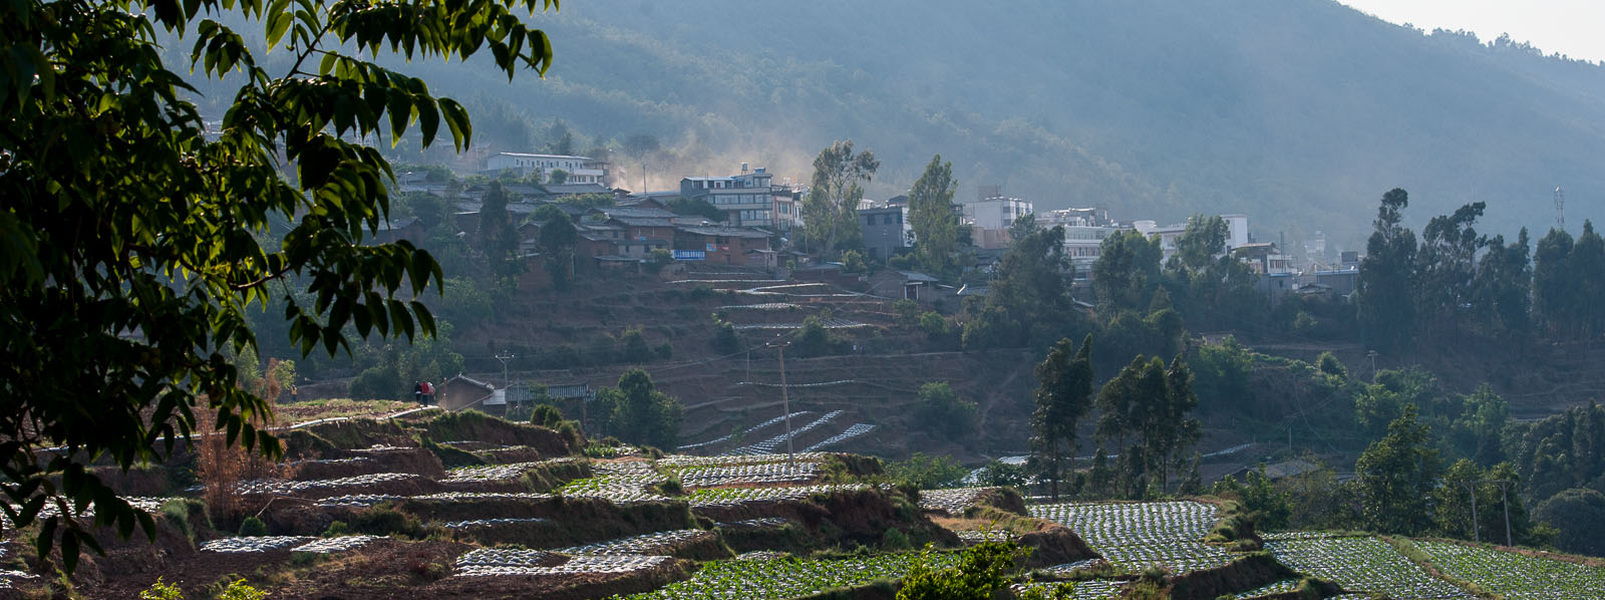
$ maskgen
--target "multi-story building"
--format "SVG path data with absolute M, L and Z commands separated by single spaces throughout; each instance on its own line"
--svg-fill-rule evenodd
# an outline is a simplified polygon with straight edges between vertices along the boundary
M 559 170 L 564 171 L 567 176 L 565 182 L 569 184 L 604 184 L 608 176 L 607 162 L 588 157 L 581 156 L 507 152 L 500 152 L 486 159 L 484 171 L 492 174 L 510 170 L 526 175 L 537 172 L 541 173 L 541 182 L 548 182 L 553 172 Z
M 976 202 L 965 205 L 965 217 L 974 227 L 991 230 L 1008 229 L 1017 218 L 1034 212 L 1032 202 L 1027 200 L 997 195 L 982 198 Z
M 789 229 L 800 220 L 800 193 L 789 186 L 773 185 L 773 177 L 764 167 L 749 171 L 743 163 L 741 174 L 722 177 L 686 177 L 681 180 L 681 196 L 690 200 L 703 199 L 725 213 L 727 225 L 742 227 L 763 227 L 777 229 Z
M 869 260 L 885 261 L 902 249 L 911 246 L 913 242 L 913 230 L 908 218 L 908 210 L 905 204 L 875 208 L 859 209 L 857 213 L 862 228 L 863 242 Z
M 1186 230 L 1186 223 L 1159 226 L 1153 220 L 1139 220 L 1132 223 L 1133 227 L 1145 236 L 1159 236 L 1164 261 L 1176 254 L 1177 242 Z M 1241 214 L 1226 214 L 1220 216 L 1227 226 L 1228 230 L 1225 242 L 1225 250 L 1229 253 L 1235 249 L 1251 243 L 1248 231 L 1248 216 Z

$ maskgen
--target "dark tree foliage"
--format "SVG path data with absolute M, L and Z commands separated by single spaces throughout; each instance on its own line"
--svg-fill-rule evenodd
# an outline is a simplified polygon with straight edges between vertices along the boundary
M 1063 251 L 1063 227 L 1042 228 L 1029 216 L 1017 220 L 1011 230 L 1012 240 L 1010 249 L 996 267 L 996 277 L 991 286 L 989 295 L 979 302 L 972 301 L 965 307 L 969 317 L 963 332 L 963 345 L 969 349 L 1046 345 L 1081 328 L 1081 317 L 1073 308 L 1069 291 L 1069 265 Z
M 1564 230 L 1552 229 L 1538 242 L 1534 253 L 1533 308 L 1535 315 L 1551 335 L 1566 335 L 1576 331 L 1568 325 L 1578 321 L 1580 310 L 1576 281 L 1577 274 L 1570 264 L 1575 240 Z
M 1576 326 L 1585 338 L 1595 338 L 1605 333 L 1605 303 L 1600 300 L 1605 297 L 1605 238 L 1595 231 L 1591 221 L 1585 221 L 1582 233 L 1578 238 L 1571 255 L 1570 266 L 1574 280 L 1571 291 L 1576 299 L 1573 303 L 1576 308 Z
M 1162 254 L 1158 238 L 1148 239 L 1135 230 L 1124 230 L 1110 235 L 1101 243 L 1100 256 L 1093 265 L 1092 282 L 1100 313 L 1112 314 L 1121 309 L 1142 309 L 1150 305 L 1154 291 L 1160 282 L 1160 261 Z
M 507 209 L 508 199 L 501 183 L 492 181 L 484 197 L 480 212 L 478 235 L 481 250 L 485 255 L 490 271 L 502 286 L 511 287 L 514 280 L 522 270 L 523 264 L 517 254 L 520 239 Z
M 393 145 L 414 125 L 418 142 L 429 146 L 445 124 L 458 150 L 470 142 L 470 122 L 459 103 L 434 96 L 424 82 L 360 58 L 386 52 L 405 58 L 462 58 L 488 47 L 497 68 L 511 77 L 525 67 L 544 73 L 553 55 L 547 37 L 518 18 L 555 4 L 546 0 L 403 4 L 113 0 L 102 2 L 12 2 L 0 7 L 0 132 L 0 296 L 0 427 L 14 436 L 0 445 L 6 517 L 17 527 L 43 522 L 36 549 L 45 556 L 59 540 L 65 570 L 74 569 L 81 545 L 98 548 L 87 520 L 66 517 L 94 507 L 93 523 L 129 536 L 136 526 L 154 536 L 154 523 L 86 470 L 86 461 L 105 460 L 124 469 L 165 458 L 176 439 L 194 433 L 196 410 L 217 414 L 218 434 L 271 455 L 280 447 L 259 425 L 271 420 L 271 404 L 241 388 L 227 356 L 255 346 L 244 312 L 283 292 L 290 337 L 303 353 L 349 349 L 346 326 L 362 336 L 431 334 L 434 322 L 422 305 L 403 297 L 442 283 L 435 260 L 406 242 L 372 246 L 370 235 L 388 215 L 390 167 L 377 150 L 347 140 L 379 136 L 388 124 Z M 235 71 L 238 87 L 214 136 L 191 100 L 194 89 L 166 65 L 157 38 L 184 43 L 192 68 L 213 79 Z M 295 59 L 288 72 L 270 73 L 257 63 L 243 36 L 221 23 L 236 14 L 256 19 L 270 48 L 281 48 Z M 274 222 L 292 224 L 270 244 L 258 240 Z M 306 289 L 310 304 L 286 291 L 292 278 Z M 46 502 L 58 509 L 40 518 Z
M 1605 408 L 1590 402 L 1588 406 L 1578 407 L 1535 423 L 1514 425 L 1508 435 L 1511 440 L 1510 460 L 1515 463 L 1518 475 L 1523 482 L 1526 494 L 1532 498 L 1545 499 L 1571 488 L 1591 488 L 1605 493 Z
M 652 446 L 671 449 L 677 446 L 680 425 L 683 417 L 683 407 L 677 399 L 657 390 L 649 374 L 642 369 L 630 369 L 621 376 L 616 388 L 607 388 L 598 392 L 595 402 L 603 421 L 603 432 L 631 444 Z
M 813 162 L 814 169 L 808 194 L 802 206 L 807 237 L 821 245 L 813 249 L 828 258 L 836 258 L 840 251 L 856 248 L 861 245 L 862 231 L 857 218 L 857 205 L 864 195 L 863 186 L 870 182 L 880 164 L 871 151 L 854 152 L 852 140 L 835 142 L 820 152 Z
M 573 282 L 576 246 L 579 240 L 579 234 L 574 224 L 568 215 L 560 211 L 551 211 L 542 223 L 537 234 L 537 250 L 541 256 L 542 262 L 550 277 L 554 288 L 561 290 L 566 289 Z
M 1527 229 L 1522 228 L 1515 243 L 1506 246 L 1503 236 L 1496 236 L 1488 242 L 1487 248 L 1478 265 L 1472 302 L 1478 322 L 1490 332 L 1521 340 L 1530 333 L 1533 271 L 1529 254 L 1530 246 Z
M 1076 433 L 1080 422 L 1092 408 L 1094 375 L 1091 359 L 1092 337 L 1089 333 L 1077 350 L 1069 338 L 1061 339 L 1049 352 L 1046 358 L 1035 367 L 1035 374 L 1039 383 L 1034 393 L 1034 409 L 1030 420 L 1034 435 L 1031 441 L 1034 462 L 1039 463 L 1038 471 L 1045 474 L 1051 484 L 1051 491 L 1054 501 L 1058 501 L 1063 459 L 1067 453 L 1072 458 L 1077 448 Z
M 1417 256 L 1417 306 L 1421 316 L 1428 326 L 1446 323 L 1458 334 L 1461 322 L 1462 305 L 1469 303 L 1473 295 L 1477 253 L 1488 243 L 1486 237 L 1478 234 L 1474 222 L 1484 213 L 1485 203 L 1477 202 L 1462 206 L 1454 214 L 1433 217 L 1422 231 L 1422 240 Z
M 1369 346 L 1390 351 L 1403 347 L 1415 330 L 1416 316 L 1414 297 L 1413 268 L 1416 262 L 1417 245 L 1414 233 L 1402 225 L 1402 211 L 1408 204 L 1408 193 L 1396 188 L 1383 196 L 1375 223 L 1375 231 L 1368 240 L 1366 256 L 1362 262 L 1359 278 L 1357 301 L 1362 332 Z
M 1418 423 L 1418 410 L 1414 404 L 1404 406 L 1399 417 L 1389 424 L 1386 435 L 1370 445 L 1360 457 L 1355 466 L 1364 523 L 1367 528 L 1383 533 L 1413 535 L 1429 531 L 1433 526 L 1431 500 L 1442 466 L 1438 451 L 1434 447 L 1429 425 Z
M 930 160 L 920 178 L 912 185 L 908 194 L 909 218 L 916 242 L 915 253 L 921 267 L 928 272 L 945 279 L 956 279 L 959 273 L 960 232 L 964 229 L 953 201 L 957 183 L 952 173 L 952 162 L 942 162 L 940 154 Z
M 1101 448 L 1112 440 L 1122 466 L 1118 474 L 1125 479 L 1124 494 L 1146 497 L 1151 487 L 1164 491 L 1168 485 L 1169 473 L 1188 453 L 1198 438 L 1200 423 L 1189 416 L 1197 404 L 1197 398 L 1191 389 L 1192 374 L 1178 356 L 1168 367 L 1159 357 L 1149 358 L 1139 355 L 1100 389 L 1096 404 L 1100 412 L 1097 430 Z
M 1593 489 L 1573 488 L 1564 491 L 1538 504 L 1533 517 L 1540 521 L 1560 526 L 1553 544 L 1563 551 L 1605 557 L 1605 495 Z

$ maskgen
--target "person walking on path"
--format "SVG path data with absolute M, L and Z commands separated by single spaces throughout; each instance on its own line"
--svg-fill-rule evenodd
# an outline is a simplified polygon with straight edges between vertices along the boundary
M 415 381 L 413 393 L 414 393 L 415 403 L 422 405 L 423 403 L 423 388 L 420 382 Z
M 426 405 L 430 405 L 434 404 L 435 397 L 435 390 L 432 384 L 427 381 L 422 382 L 423 404 Z

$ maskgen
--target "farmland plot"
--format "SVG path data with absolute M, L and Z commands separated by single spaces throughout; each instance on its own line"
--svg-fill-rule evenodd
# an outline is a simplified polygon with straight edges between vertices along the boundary
M 725 506 L 752 502 L 805 499 L 815 494 L 826 494 L 841 491 L 857 491 L 869 487 L 862 484 L 830 484 L 823 485 L 753 488 L 716 488 L 695 490 L 687 497 L 692 506 Z
M 874 430 L 876 426 L 872 424 L 858 423 L 854 423 L 841 433 L 805 448 L 804 451 L 813 451 L 841 443 L 866 434 Z
M 1371 537 L 1342 537 L 1340 538 L 1283 540 L 1268 542 L 1266 546 L 1280 562 L 1298 571 L 1333 581 L 1348 591 L 1382 594 L 1398 600 L 1437 599 L 1471 599 L 1476 597 L 1456 586 L 1433 577 L 1386 542 Z
M 773 454 L 776 448 L 780 447 L 787 442 L 788 437 L 785 432 L 775 437 L 730 451 L 725 454 L 753 455 L 758 454 Z M 789 436 L 794 439 L 802 434 L 815 428 L 829 424 L 842 414 L 843 410 L 836 410 L 825 414 L 818 419 L 791 431 Z
M 929 511 L 933 510 L 942 511 L 955 516 L 962 515 L 966 509 L 973 505 L 981 495 L 987 492 L 998 489 L 994 487 L 977 487 L 975 488 L 958 488 L 927 490 L 921 491 L 919 501 L 921 508 Z
M 718 536 L 712 531 L 696 529 L 686 529 L 651 533 L 627 538 L 557 550 L 558 553 L 572 555 L 652 555 L 665 554 L 678 546 L 693 542 L 711 540 Z
M 672 584 L 655 591 L 630 596 L 628 600 L 702 600 L 710 598 L 733 598 L 743 600 L 778 600 L 814 594 L 830 588 L 863 585 L 878 579 L 897 579 L 903 577 L 921 556 L 918 552 L 903 553 L 841 559 L 803 559 L 784 557 L 768 559 L 723 561 L 708 563 L 689 580 Z M 937 567 L 947 567 L 957 563 L 957 555 L 949 553 L 933 554 Z
M 1587 566 L 1569 562 L 1526 555 L 1512 552 L 1445 542 L 1414 541 L 1415 545 L 1428 555 L 1435 566 L 1448 576 L 1476 584 L 1486 591 L 1499 594 L 1508 600 L 1573 600 L 1596 599 L 1605 593 L 1605 568 Z
M 1230 564 L 1234 557 L 1225 550 L 1200 542 L 1218 518 L 1218 509 L 1211 504 L 1183 502 L 1122 503 L 1087 504 L 1083 503 L 1039 505 L 1031 507 L 1032 515 L 1063 524 L 1074 530 L 1094 549 L 1116 567 L 1134 572 L 1156 565 L 1180 574 Z
M 1053 582 L 1018 584 L 1012 587 L 1017 596 L 1031 589 L 1047 589 L 1056 591 L 1069 588 L 1069 600 L 1113 600 L 1119 597 L 1125 582 L 1112 580 L 1089 580 L 1076 582 Z

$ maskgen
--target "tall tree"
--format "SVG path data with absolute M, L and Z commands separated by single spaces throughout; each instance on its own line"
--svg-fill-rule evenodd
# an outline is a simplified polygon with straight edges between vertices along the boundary
M 1574 244 L 1573 238 L 1564 230 L 1552 229 L 1538 242 L 1534 255 L 1533 307 L 1537 317 L 1551 333 L 1569 332 L 1568 324 L 1576 321 L 1576 274 L 1570 265 Z
M 966 348 L 1018 347 L 1023 345 L 1048 344 L 1082 327 L 1079 315 L 1074 309 L 1069 292 L 1070 266 L 1063 250 L 1063 227 L 1046 229 L 1037 224 L 1031 214 L 1017 220 L 1011 230 L 1011 247 L 997 265 L 989 294 L 980 302 L 972 302 L 965 307 L 971 318 L 964 328 L 963 342 Z
M 1097 426 L 1097 436 L 1105 443 L 1113 441 L 1123 467 L 1119 474 L 1126 484 L 1123 488 L 1127 494 L 1146 496 L 1154 480 L 1156 467 L 1163 465 L 1167 457 L 1165 451 L 1171 445 L 1166 436 L 1171 432 L 1180 430 L 1182 425 L 1169 422 L 1173 414 L 1168 408 L 1171 398 L 1165 362 L 1157 357 L 1151 358 L 1138 355 L 1100 390 L 1097 400 L 1100 416 Z
M 544 266 L 549 274 L 554 287 L 560 290 L 566 289 L 574 277 L 573 267 L 576 246 L 579 239 L 578 231 L 569 216 L 560 210 L 555 210 L 547 212 L 547 218 L 541 223 L 537 236 L 537 249 L 541 255 Z
M 1504 333 L 1521 339 L 1529 332 L 1531 319 L 1533 271 L 1529 254 L 1530 244 L 1526 228 L 1522 228 L 1515 243 L 1506 246 L 1503 236 L 1496 236 L 1488 242 L 1487 250 L 1478 265 L 1473 296 L 1473 303 L 1479 320 L 1496 333 Z
M 597 400 L 599 408 L 605 409 L 604 419 L 607 433 L 631 444 L 650 445 L 660 448 L 674 448 L 677 444 L 684 408 L 677 399 L 657 390 L 649 374 L 642 369 L 630 369 L 620 376 L 617 387 L 600 391 Z
M 1573 248 L 1570 266 L 1575 283 L 1572 291 L 1578 324 L 1578 328 L 1585 337 L 1594 338 L 1605 332 L 1605 303 L 1600 300 L 1605 297 L 1605 238 L 1595 231 L 1591 221 L 1585 221 L 1582 233 Z
M 956 277 L 958 264 L 955 254 L 959 251 L 962 226 L 953 201 L 957 183 L 953 176 L 951 162 L 941 162 L 941 155 L 935 155 L 909 193 L 909 215 L 916 242 L 915 251 L 923 268 L 940 277 Z
M 1395 188 L 1383 196 L 1374 225 L 1375 230 L 1368 240 L 1367 252 L 1360 269 L 1357 300 L 1360 323 L 1367 344 L 1378 349 L 1395 350 L 1403 347 L 1415 330 L 1416 314 L 1414 303 L 1414 270 L 1417 245 L 1414 233 L 1402 225 L 1402 210 L 1409 205 L 1406 190 Z
M 1122 309 L 1140 310 L 1150 305 L 1154 291 L 1159 282 L 1162 252 L 1157 237 L 1151 239 L 1134 230 L 1123 230 L 1110 235 L 1101 243 L 1100 255 L 1092 267 L 1092 282 L 1100 313 L 1112 316 Z
M 1477 264 L 1477 254 L 1487 243 L 1487 238 L 1477 233 L 1474 222 L 1484 213 L 1485 202 L 1475 202 L 1463 206 L 1450 215 L 1433 217 L 1423 230 L 1421 243 L 1417 256 L 1417 305 L 1428 326 L 1446 321 L 1457 336 L 1460 328 L 1461 306 L 1471 299 Z
M 1389 425 L 1386 435 L 1370 445 L 1358 460 L 1355 467 L 1363 516 L 1366 526 L 1373 530 L 1384 533 L 1410 535 L 1428 531 L 1432 526 L 1431 502 L 1442 466 L 1429 426 L 1418 422 L 1418 410 L 1415 404 L 1407 404 L 1402 410 L 1402 414 Z
M 1076 432 L 1080 422 L 1090 410 L 1092 402 L 1093 369 L 1091 361 L 1092 336 L 1088 334 L 1077 351 L 1069 338 L 1061 339 L 1035 369 L 1039 385 L 1034 394 L 1035 406 L 1031 421 L 1035 436 L 1032 441 L 1033 452 L 1045 454 L 1038 460 L 1051 483 L 1051 493 L 1055 502 L 1059 496 L 1059 485 L 1062 475 L 1062 458 L 1066 452 L 1073 456 L 1076 449 Z
M 519 240 L 507 208 L 508 200 L 506 193 L 500 182 L 492 181 L 483 198 L 478 233 L 480 250 L 484 253 L 491 273 L 502 286 L 511 287 L 523 264 L 517 255 Z
M 803 206 L 805 229 L 809 239 L 821 245 L 819 249 L 823 256 L 834 257 L 842 250 L 856 247 L 861 243 L 862 231 L 857 218 L 857 206 L 864 194 L 863 185 L 870 182 L 880 163 L 869 150 L 855 154 L 851 140 L 834 142 L 830 147 L 822 150 L 813 163 L 814 170 L 809 191 Z
M 365 337 L 433 333 L 432 316 L 408 296 L 441 286 L 443 277 L 433 258 L 408 243 L 366 245 L 389 210 L 390 167 L 378 149 L 351 141 L 378 138 L 387 125 L 394 144 L 409 132 L 426 147 L 445 124 L 458 150 L 470 143 L 471 125 L 459 103 L 435 96 L 423 82 L 361 57 L 387 53 L 402 59 L 465 57 L 488 46 L 496 68 L 511 77 L 525 67 L 544 73 L 552 57 L 548 37 L 520 20 L 555 2 L 435 3 L 420 11 L 401 6 L 202 0 L 171 2 L 98 2 L 15 2 L 0 6 L 0 44 L 7 46 L 0 84 L 0 306 L 0 428 L 12 438 L 0 446 L 4 514 L 16 528 L 42 522 L 37 550 L 47 556 L 58 541 L 65 570 L 73 570 L 81 546 L 97 547 L 91 525 L 155 534 L 154 521 L 124 500 L 102 478 L 86 475 L 89 460 L 124 468 L 165 459 L 177 441 L 195 431 L 197 412 L 210 413 L 227 442 L 277 455 L 279 443 L 259 425 L 272 418 L 272 404 L 237 386 L 237 372 L 223 355 L 256 346 L 245 313 L 296 282 L 305 286 L 310 305 L 287 290 L 283 296 L 290 337 L 303 353 L 349 349 L 346 326 Z M 219 129 L 209 128 L 192 100 L 194 88 L 163 62 L 182 46 L 205 78 L 240 71 Z M 270 74 L 241 35 L 219 21 L 246 23 L 258 18 L 268 48 L 288 51 L 287 71 Z M 289 224 L 281 237 L 271 223 Z

